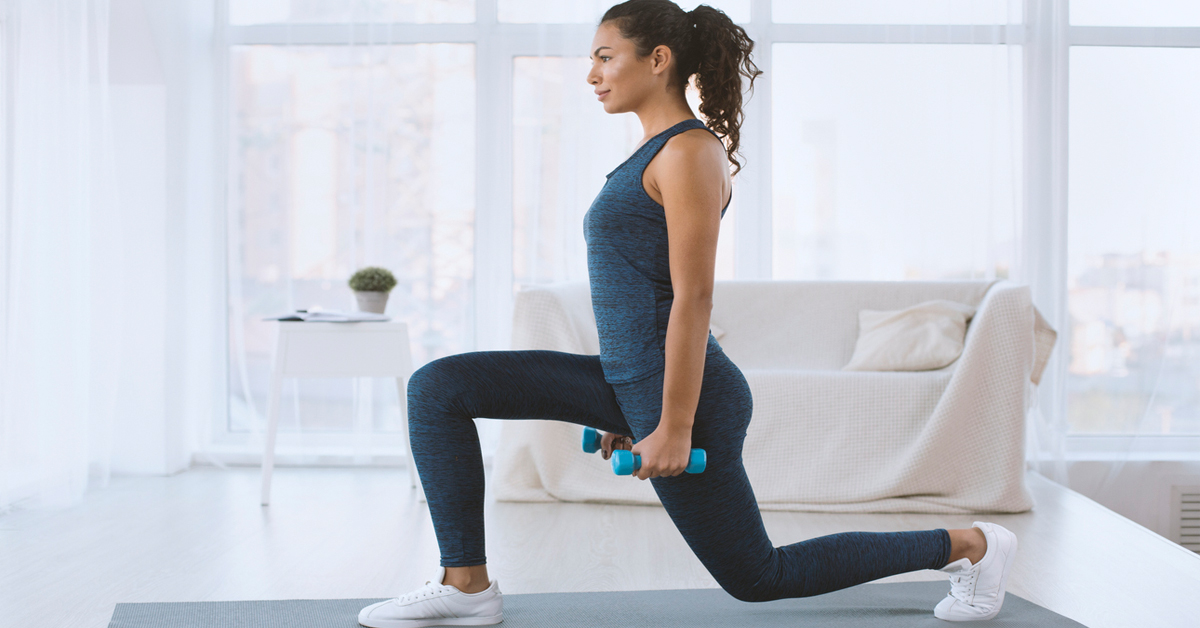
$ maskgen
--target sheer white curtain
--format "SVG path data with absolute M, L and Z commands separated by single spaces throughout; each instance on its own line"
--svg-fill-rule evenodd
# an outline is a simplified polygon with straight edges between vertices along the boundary
M 136 269 L 122 267 L 123 226 L 115 188 L 113 141 L 109 120 L 107 65 L 109 6 L 107 0 L 10 0 L 5 8 L 6 178 L 7 186 L 3 216 L 3 270 L 0 291 L 0 461 L 0 507 L 59 506 L 77 501 L 89 486 L 107 484 L 110 475 L 113 419 L 124 344 L 119 323 L 126 272 L 136 281 Z

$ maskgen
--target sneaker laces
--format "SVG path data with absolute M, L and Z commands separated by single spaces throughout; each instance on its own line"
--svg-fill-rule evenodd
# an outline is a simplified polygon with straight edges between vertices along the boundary
M 425 586 L 419 589 L 404 594 L 397 597 L 397 603 L 402 603 L 419 600 L 424 598 L 433 596 L 441 593 L 450 588 L 447 585 L 435 584 L 430 580 L 425 582 Z
M 968 599 L 974 587 L 974 584 L 979 572 L 977 564 L 969 568 L 958 573 L 950 574 L 949 578 L 952 585 L 950 595 L 971 607 L 972 605 Z

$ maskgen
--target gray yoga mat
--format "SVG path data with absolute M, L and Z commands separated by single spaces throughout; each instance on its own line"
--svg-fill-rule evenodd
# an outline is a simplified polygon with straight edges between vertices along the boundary
M 933 617 L 932 608 L 949 592 L 949 581 L 863 584 L 818 596 L 753 603 L 739 601 L 720 589 L 687 589 L 646 591 L 504 594 L 504 621 L 496 625 L 506 628 L 561 628 L 575 626 L 590 628 L 671 627 L 686 628 L 715 627 L 730 628 L 801 627 L 822 626 L 888 628 L 955 625 Z M 356 628 L 358 610 L 381 599 L 332 599 L 259 601 L 152 603 L 118 603 L 108 628 Z M 999 614 L 986 626 L 1035 626 L 1041 628 L 1073 627 L 1082 625 L 1009 592 Z

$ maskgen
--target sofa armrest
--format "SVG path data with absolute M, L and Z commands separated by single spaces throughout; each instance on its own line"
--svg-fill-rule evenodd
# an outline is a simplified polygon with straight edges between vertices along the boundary
M 1030 364 L 1029 379 L 1035 384 L 1039 383 L 1045 367 L 1056 343 L 1057 333 L 1032 303 L 1029 286 L 1008 280 L 1000 280 L 993 283 L 980 303 L 964 338 L 964 355 L 980 333 L 980 320 L 989 321 L 983 324 L 989 327 L 998 323 L 990 321 L 995 317 L 996 308 L 1018 307 L 1023 314 L 1027 309 L 1032 311 L 1028 317 L 1029 333 L 1032 338 L 1033 348 Z M 1023 336 L 1027 333 L 1019 328 L 1010 330 Z M 1017 303 L 1012 302 L 1014 298 L 1018 299 Z

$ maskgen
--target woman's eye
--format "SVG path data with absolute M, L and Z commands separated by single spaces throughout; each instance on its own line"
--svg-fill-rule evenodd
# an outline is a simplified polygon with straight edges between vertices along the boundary
M 606 60 L 611 57 L 603 56 L 601 56 L 598 58 Z

